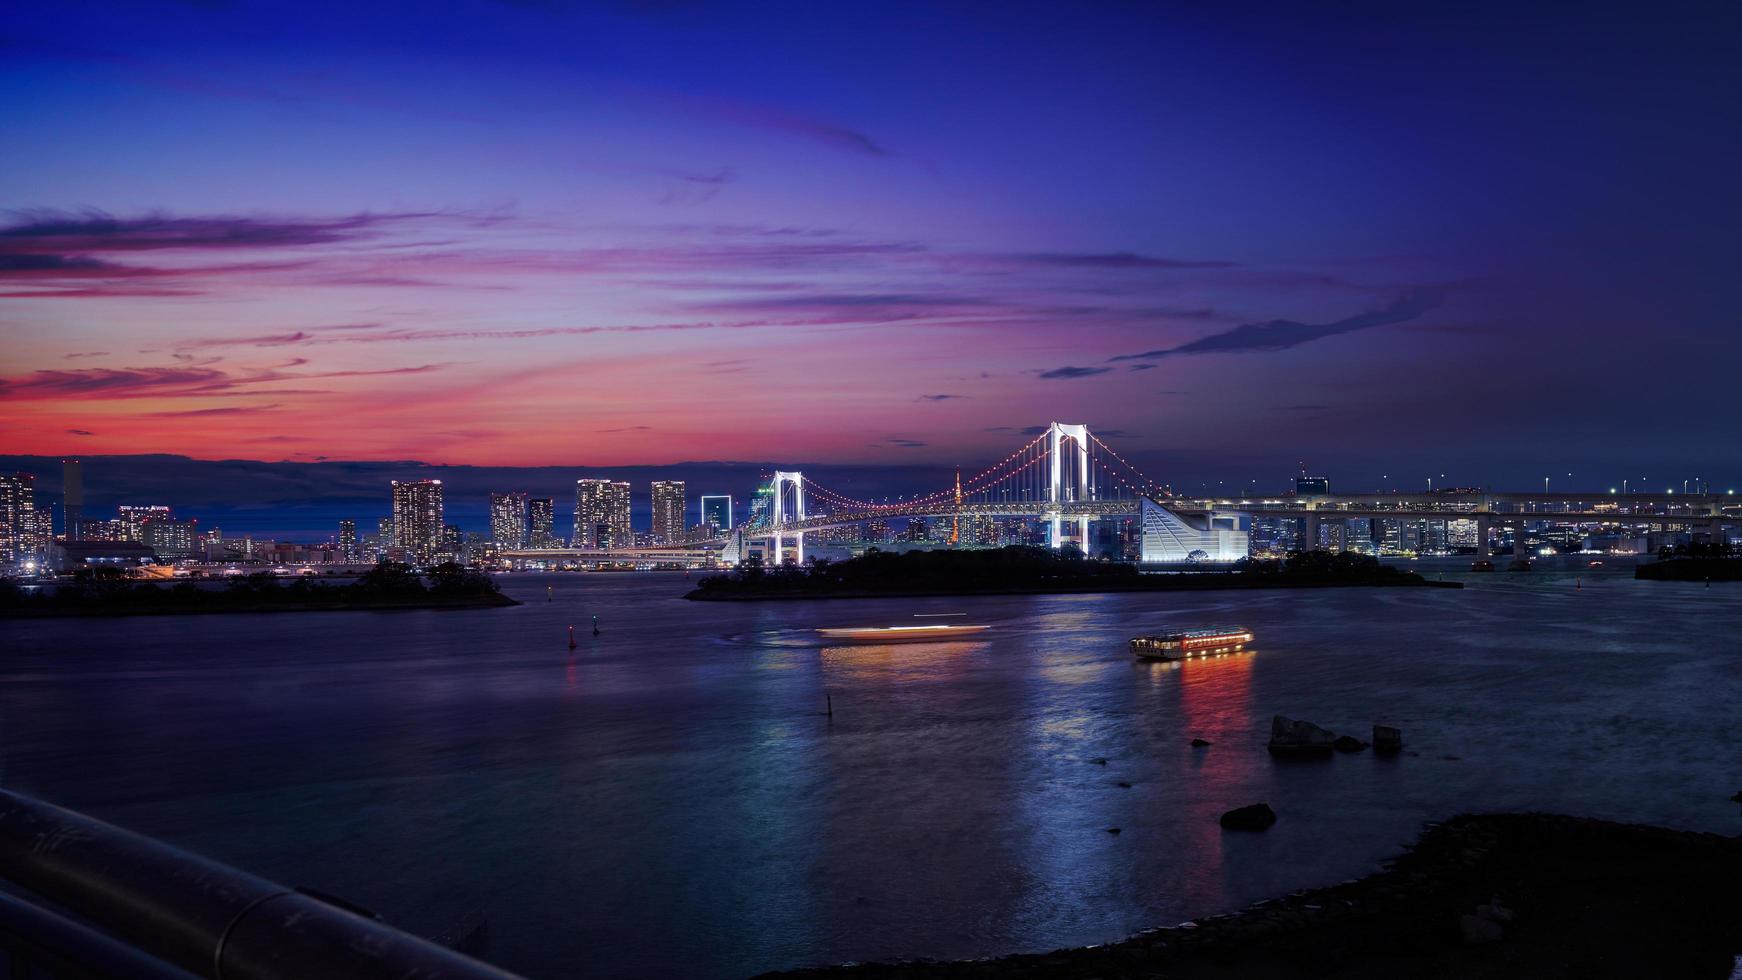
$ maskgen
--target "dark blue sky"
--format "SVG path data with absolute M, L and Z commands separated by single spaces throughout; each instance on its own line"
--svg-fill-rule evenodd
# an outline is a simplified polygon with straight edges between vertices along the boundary
M 1742 481 L 1734 440 L 1735 306 L 1740 9 L 1734 5 L 533 3 L 269 4 L 234 2 L 37 5 L 12 11 L 0 31 L 0 98 L 8 144 L 0 170 L 0 451 L 44 456 L 175 453 L 206 459 L 423 461 L 476 466 L 625 467 L 719 458 L 945 471 L 1009 452 L 1009 432 L 1057 419 L 1122 433 L 1117 446 L 1168 482 L 1282 480 L 1302 459 L 1346 484 L 1533 484 L 1552 472 L 1595 487 L 1629 479 Z

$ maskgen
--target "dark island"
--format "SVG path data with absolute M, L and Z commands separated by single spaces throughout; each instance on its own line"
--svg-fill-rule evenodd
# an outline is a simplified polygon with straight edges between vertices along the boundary
M 1689 582 L 1742 581 L 1742 553 L 1732 546 L 1724 543 L 1694 542 L 1677 547 L 1664 549 L 1659 555 L 1660 561 L 1636 565 L 1635 578 L 1643 580 Z
M 1305 588 L 1351 586 L 1428 586 L 1461 587 L 1460 583 L 1432 582 L 1414 573 L 1388 566 L 1369 556 L 1317 551 L 1292 555 L 1283 561 L 1244 559 L 1230 570 L 1146 575 L 1130 564 L 1084 559 L 1079 553 L 1028 546 L 1012 546 L 989 550 L 884 552 L 873 549 L 863 556 L 839 562 L 820 560 L 807 567 L 765 568 L 753 562 L 738 570 L 702 579 L 686 598 L 704 601 L 1127 592 L 1257 588 Z
M 1353 980 L 1404 977 L 1460 978 L 1724 977 L 1742 945 L 1742 838 L 1542 814 L 1461 816 L 1429 828 L 1412 850 L 1375 875 L 1254 905 L 1239 912 L 1151 930 L 1126 940 L 1096 947 L 959 962 L 874 963 L 793 971 L 779 976 L 795 980 L 971 980 L 994 977 L 1075 980 L 1151 977 L 1279 980 L 1331 977 Z
M 221 586 L 185 581 L 167 585 L 130 579 L 118 568 L 81 569 L 69 582 L 44 590 L 26 590 L 9 581 L 0 581 L 0 618 L 75 616 L 115 616 L 255 612 L 488 608 L 520 604 L 502 593 L 489 575 L 451 562 L 433 567 L 421 576 L 403 563 L 384 562 L 345 585 L 323 584 L 304 577 L 285 582 L 267 571 L 230 578 Z

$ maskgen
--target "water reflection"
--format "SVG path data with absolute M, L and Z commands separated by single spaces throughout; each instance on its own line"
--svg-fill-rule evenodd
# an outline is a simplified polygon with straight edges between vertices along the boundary
M 323 613 L 319 623 L 283 616 L 0 623 L 0 774 L 9 785 L 259 872 L 347 897 L 416 932 L 434 934 L 474 907 L 490 917 L 490 958 L 526 975 L 728 977 L 811 963 L 896 957 L 962 957 L 1096 942 L 1368 870 L 1430 819 L 1463 809 L 1557 809 L 1727 833 L 1734 807 L 1689 805 L 1732 776 L 1742 742 L 1730 702 L 1742 608 L 1729 593 L 1614 577 L 1575 593 L 1571 579 L 1496 580 L 1467 589 L 1119 595 L 808 603 L 684 603 L 679 576 L 508 576 L 526 606 L 477 612 Z M 1399 724 L 1415 754 L 1383 762 L 1364 752 L 1307 767 L 1275 765 L 1263 747 L 1276 712 L 1357 733 L 1375 721 Z M 891 622 L 962 609 L 997 628 L 973 642 L 903 646 L 819 645 L 812 628 L 827 622 Z M 1176 664 L 1134 662 L 1127 641 L 1166 623 L 1242 622 L 1262 638 L 1262 651 Z M 1282 816 L 1264 835 L 1223 834 L 1215 821 L 1223 810 L 1263 800 Z M 609 627 L 570 654 L 565 632 L 595 611 Z M 1638 622 L 1677 622 L 1676 634 L 1638 632 Z

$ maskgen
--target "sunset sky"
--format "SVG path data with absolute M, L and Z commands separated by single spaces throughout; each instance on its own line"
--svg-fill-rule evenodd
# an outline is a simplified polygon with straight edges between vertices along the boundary
M 57 3 L 14 7 L 0 38 L 0 452 L 19 455 L 178 453 L 200 458 L 398 460 L 489 466 L 652 465 L 694 459 L 952 466 L 997 457 L 1047 421 L 1085 422 L 1164 477 L 1287 472 L 1299 459 L 1372 485 L 1384 470 L 1490 484 L 1577 470 L 1594 486 L 1625 476 L 1731 478 L 1742 471 L 1735 448 L 1738 83 L 1737 6 L 1422 11 L 1417 5 L 638 3 Z

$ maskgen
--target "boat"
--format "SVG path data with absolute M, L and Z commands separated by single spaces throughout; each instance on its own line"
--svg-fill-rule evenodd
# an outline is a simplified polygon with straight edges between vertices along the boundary
M 845 643 L 892 643 L 947 642 L 982 633 L 990 629 L 987 625 L 939 624 L 924 625 L 863 627 L 820 628 L 815 631 L 827 641 Z
M 1491 572 L 1495 571 L 1495 565 L 1491 560 L 1483 559 L 1478 559 L 1472 563 L 1470 570 L 1473 572 Z
M 1242 627 L 1219 627 L 1194 630 L 1178 631 L 1134 637 L 1129 643 L 1134 658 L 1152 660 L 1180 660 L 1238 649 L 1253 640 L 1252 632 Z

